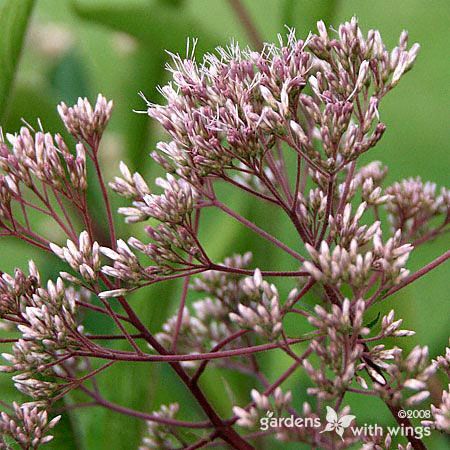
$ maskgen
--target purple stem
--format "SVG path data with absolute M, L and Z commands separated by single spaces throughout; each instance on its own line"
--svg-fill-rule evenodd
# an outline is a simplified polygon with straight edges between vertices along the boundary
M 305 258 L 267 232 L 263 230 L 256 225 L 252 222 L 237 213 L 229 208 L 218 200 L 213 201 L 213 205 L 217 207 L 250 229 L 289 254 L 299 261 L 304 261 Z
M 392 287 L 381 299 L 382 300 L 393 294 L 426 274 L 450 258 L 450 249 L 443 254 L 413 274 L 408 277 L 402 282 L 396 286 Z

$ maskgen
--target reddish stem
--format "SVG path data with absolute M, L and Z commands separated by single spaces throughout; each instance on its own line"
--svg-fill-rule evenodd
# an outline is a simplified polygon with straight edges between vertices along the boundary
M 94 150 L 94 155 L 92 159 L 96 171 L 100 186 L 104 203 L 106 208 L 108 225 L 110 237 L 111 245 L 112 249 L 116 249 L 117 242 L 116 241 L 116 236 L 114 222 L 110 202 L 106 187 L 101 170 L 96 152 Z
M 269 233 L 263 230 L 256 225 L 252 222 L 237 213 L 229 208 L 218 200 L 213 201 L 213 205 L 217 207 L 247 227 L 267 240 L 280 248 L 292 256 L 296 259 L 304 262 L 305 258 L 285 244 L 280 241 L 273 236 Z
M 227 358 L 232 357 L 249 355 L 274 349 L 282 348 L 285 343 L 272 343 L 268 344 L 263 344 L 218 352 L 197 353 L 189 354 L 173 354 L 166 351 L 160 353 L 158 349 L 159 355 L 152 355 L 146 354 L 140 355 L 130 352 L 122 352 L 110 350 L 103 353 L 99 351 L 94 352 L 80 351 L 75 352 L 76 355 L 83 356 L 121 361 L 144 362 L 161 362 L 176 363 L 188 361 L 198 361 Z M 306 338 L 287 339 L 287 343 L 291 345 L 310 340 L 311 336 Z M 157 341 L 152 341 L 155 345 L 151 344 L 156 350 L 155 346 L 162 348 Z
M 413 274 L 408 277 L 399 284 L 391 288 L 381 299 L 382 300 L 393 294 L 426 274 L 438 266 L 446 261 L 450 258 L 450 249 L 443 254 Z
M 98 394 L 84 387 L 81 389 L 90 397 L 94 399 L 96 404 L 121 414 L 165 425 L 179 427 L 194 429 L 200 429 L 211 428 L 212 424 L 208 421 L 200 422 L 190 422 L 177 420 L 162 416 L 152 414 L 148 414 L 125 407 L 116 404 L 106 400 Z

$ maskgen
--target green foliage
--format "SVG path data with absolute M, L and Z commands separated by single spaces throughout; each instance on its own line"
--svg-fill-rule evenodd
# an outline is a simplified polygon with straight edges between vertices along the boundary
M 0 74 L 0 119 L 2 119 L 6 108 L 12 83 L 22 47 L 25 31 L 26 31 L 29 17 L 33 8 L 34 0 L 2 0 L 0 4 L 0 65 L 1 69 Z
M 305 0 L 283 0 L 284 6 L 283 4 L 282 14 L 283 24 L 296 29 L 300 36 L 307 36 L 308 32 L 314 30 L 318 20 L 322 20 L 326 23 L 330 23 L 335 16 L 338 6 L 338 0 L 321 1 L 313 2 Z

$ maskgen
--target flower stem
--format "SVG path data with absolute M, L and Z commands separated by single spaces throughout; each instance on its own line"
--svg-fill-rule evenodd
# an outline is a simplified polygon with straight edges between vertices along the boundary
M 111 206 L 105 183 L 103 177 L 102 171 L 101 170 L 96 152 L 94 152 L 94 157 L 92 158 L 100 186 L 106 210 L 111 244 L 112 249 L 116 250 L 116 235 L 114 223 Z

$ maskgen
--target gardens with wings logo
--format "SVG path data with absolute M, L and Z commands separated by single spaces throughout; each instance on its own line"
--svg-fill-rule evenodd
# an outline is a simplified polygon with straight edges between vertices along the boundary
M 325 428 L 321 433 L 335 431 L 343 440 L 343 434 L 346 428 L 348 428 L 353 420 L 357 417 L 353 415 L 343 415 L 339 416 L 335 410 L 329 406 L 327 406 L 327 411 L 326 418 L 327 424 Z
M 332 407 L 326 406 L 326 425 L 323 429 L 324 423 L 319 417 L 315 416 L 302 417 L 291 415 L 287 417 L 277 417 L 274 412 L 269 410 L 259 421 L 260 429 L 264 431 L 277 428 L 281 429 L 292 428 L 323 428 L 319 433 L 334 432 L 344 441 L 344 432 L 348 429 L 353 436 L 360 436 L 381 437 L 387 434 L 391 436 L 414 437 L 421 439 L 425 436 L 430 436 L 431 432 L 431 428 L 423 425 L 415 426 L 387 426 L 385 430 L 380 424 L 372 424 L 364 423 L 359 426 L 352 422 L 356 419 L 356 416 L 337 412 Z M 412 412 L 402 410 L 398 413 L 415 415 L 419 417 L 429 417 L 432 413 L 428 410 L 411 410 Z M 342 411 L 349 411 L 348 406 Z

